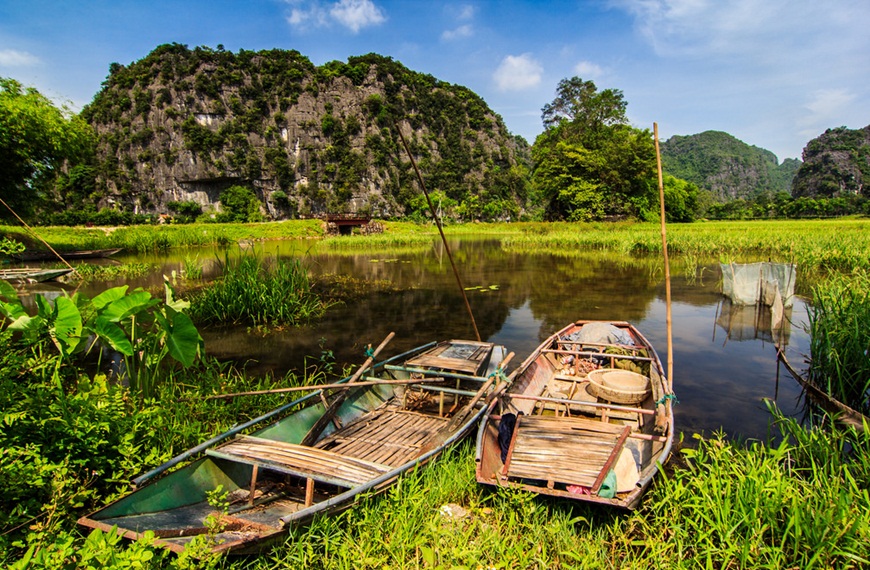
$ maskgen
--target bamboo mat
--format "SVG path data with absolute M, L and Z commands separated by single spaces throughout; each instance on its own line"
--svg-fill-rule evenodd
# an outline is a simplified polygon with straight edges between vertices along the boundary
M 625 427 L 581 418 L 559 418 L 547 416 L 521 416 L 507 472 L 507 477 L 541 480 L 551 482 L 592 487 L 610 457 Z
M 425 442 L 446 425 L 448 419 L 410 411 L 382 409 L 375 414 L 370 414 L 360 420 L 333 433 L 316 444 L 317 448 L 327 449 L 331 452 L 345 456 L 394 467 L 400 466 L 415 457 Z

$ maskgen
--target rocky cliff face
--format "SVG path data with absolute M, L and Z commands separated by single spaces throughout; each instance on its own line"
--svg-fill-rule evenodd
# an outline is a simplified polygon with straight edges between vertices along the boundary
M 689 181 L 711 192 L 718 200 L 731 200 L 737 198 L 751 198 L 762 192 L 790 192 L 792 179 L 800 164 L 797 159 L 788 159 L 779 165 L 776 156 L 771 152 L 745 143 L 724 132 L 709 131 L 695 135 L 671 137 L 661 145 L 663 169 L 670 174 Z
M 798 197 L 825 197 L 870 196 L 870 125 L 862 129 L 852 130 L 844 127 L 828 130 L 820 136 L 810 141 L 803 151 L 803 163 L 794 181 L 793 196 Z
M 395 131 L 400 128 L 410 145 L 430 191 L 440 191 L 470 218 L 481 215 L 486 205 L 498 204 L 494 211 L 519 212 L 525 201 L 528 144 L 508 133 L 501 119 L 473 92 L 409 70 L 391 59 L 372 54 L 318 67 L 296 51 L 233 52 L 175 45 L 160 46 L 143 59 L 128 66 L 112 65 L 104 87 L 82 114 L 97 130 L 97 190 L 92 197 L 99 204 L 162 214 L 170 201 L 196 201 L 207 210 L 216 208 L 222 190 L 237 183 L 252 188 L 262 201 L 262 211 L 273 219 L 336 212 L 370 213 L 384 218 L 409 212 L 419 191 L 407 156 Z

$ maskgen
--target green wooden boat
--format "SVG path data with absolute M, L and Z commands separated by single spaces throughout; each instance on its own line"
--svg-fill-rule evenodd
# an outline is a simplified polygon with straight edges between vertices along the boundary
M 0 279 L 12 282 L 27 283 L 31 283 L 51 281 L 68 274 L 74 270 L 69 268 L 55 269 L 29 268 L 12 268 L 0 269 Z
M 239 554 L 256 553 L 286 539 L 289 528 L 308 523 L 314 516 L 328 514 L 349 507 L 360 494 L 384 490 L 408 469 L 427 461 L 470 432 L 494 397 L 507 383 L 501 371 L 511 357 L 504 358 L 504 348 L 490 343 L 454 340 L 428 344 L 369 367 L 364 366 L 337 391 L 318 390 L 215 437 L 134 480 L 135 492 L 77 521 L 85 527 L 117 532 L 133 540 L 152 530 L 161 546 L 180 553 L 194 540 L 206 541 L 212 551 Z M 228 492 L 229 509 L 220 514 L 207 500 L 207 494 L 220 486 Z M 199 454 L 203 457 L 162 477 L 167 470 Z M 209 515 L 220 521 L 219 529 L 206 523 Z M 356 382 L 364 386 L 350 388 Z

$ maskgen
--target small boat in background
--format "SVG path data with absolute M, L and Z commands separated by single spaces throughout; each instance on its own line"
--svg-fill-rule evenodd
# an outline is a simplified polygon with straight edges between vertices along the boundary
M 58 251 L 57 255 L 50 251 L 26 251 L 10 255 L 10 257 L 18 261 L 26 262 L 33 261 L 50 261 L 58 259 L 58 255 L 67 260 L 82 259 L 105 258 L 116 254 L 123 250 L 123 248 L 113 248 L 111 249 L 81 250 L 73 251 Z
M 484 416 L 478 432 L 476 455 L 476 478 L 480 484 L 521 488 L 537 493 L 634 509 L 661 465 L 669 458 L 674 434 L 673 416 L 670 401 L 673 397 L 659 358 L 651 345 L 635 327 L 625 322 L 579 321 L 567 326 L 544 341 L 513 373 L 514 381 L 507 390 L 497 397 L 497 404 Z
M 23 283 L 31 283 L 51 281 L 68 274 L 74 270 L 69 268 L 53 269 L 31 268 L 12 268 L 0 269 L 0 279 L 12 282 Z
M 308 523 L 312 518 L 347 508 L 363 493 L 382 491 L 408 470 L 437 456 L 441 451 L 471 432 L 492 401 L 492 391 L 503 389 L 501 371 L 512 355 L 504 356 L 504 348 L 491 343 L 453 340 L 440 343 L 430 343 L 370 367 L 371 357 L 355 375 L 333 386 L 331 395 L 313 385 L 311 393 L 218 436 L 134 480 L 137 491 L 77 521 L 85 527 L 118 532 L 134 540 L 151 530 L 157 538 L 156 543 L 174 552 L 182 552 L 197 535 L 208 535 L 211 551 L 238 554 L 254 553 L 286 538 L 289 528 Z M 220 486 L 228 493 L 229 509 L 219 513 L 207 497 Z M 183 461 L 204 452 L 204 457 L 149 484 L 143 484 Z M 217 529 L 206 520 L 210 516 L 221 523 Z

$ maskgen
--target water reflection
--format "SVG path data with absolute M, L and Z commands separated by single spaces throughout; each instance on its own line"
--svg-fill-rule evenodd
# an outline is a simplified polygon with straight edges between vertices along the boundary
M 244 327 L 202 330 L 208 353 L 245 365 L 251 373 L 298 371 L 318 357 L 323 349 L 333 351 L 338 364 L 360 363 L 366 344 L 377 344 L 392 330 L 398 334 L 383 356 L 395 354 L 434 339 L 473 338 L 473 330 L 440 242 L 431 245 L 362 253 L 327 252 L 312 242 L 275 242 L 258 246 L 256 254 L 283 257 L 303 257 L 315 273 L 349 274 L 364 279 L 389 279 L 401 292 L 377 293 L 330 310 L 323 320 L 311 326 L 266 336 L 254 335 Z M 548 336 L 574 319 L 630 320 L 654 343 L 664 362 L 667 356 L 663 272 L 658 259 L 640 260 L 608 252 L 568 251 L 557 253 L 532 253 L 505 250 L 495 240 L 453 239 L 450 245 L 467 291 L 482 338 L 503 344 L 517 353 L 517 364 Z M 778 383 L 776 352 L 763 323 L 754 318 L 752 335 L 741 324 L 738 336 L 734 313 L 724 310 L 718 282 L 719 266 L 712 261 L 700 268 L 672 267 L 674 384 L 680 403 L 675 409 L 678 430 L 710 433 L 721 429 L 732 437 L 761 438 L 767 436 L 770 417 L 762 400 L 773 398 L 787 414 L 800 416 L 800 388 L 788 378 Z M 170 257 L 125 259 L 158 264 L 160 269 L 147 278 L 130 281 L 131 287 L 159 285 L 163 275 L 182 271 L 185 261 L 197 256 L 207 276 L 216 274 L 220 252 L 203 249 L 175 253 Z M 808 337 L 802 326 L 806 321 L 806 307 L 799 298 L 791 310 L 792 323 L 787 334 L 791 361 L 798 363 L 808 350 Z M 96 285 L 90 295 L 100 289 L 122 283 Z

